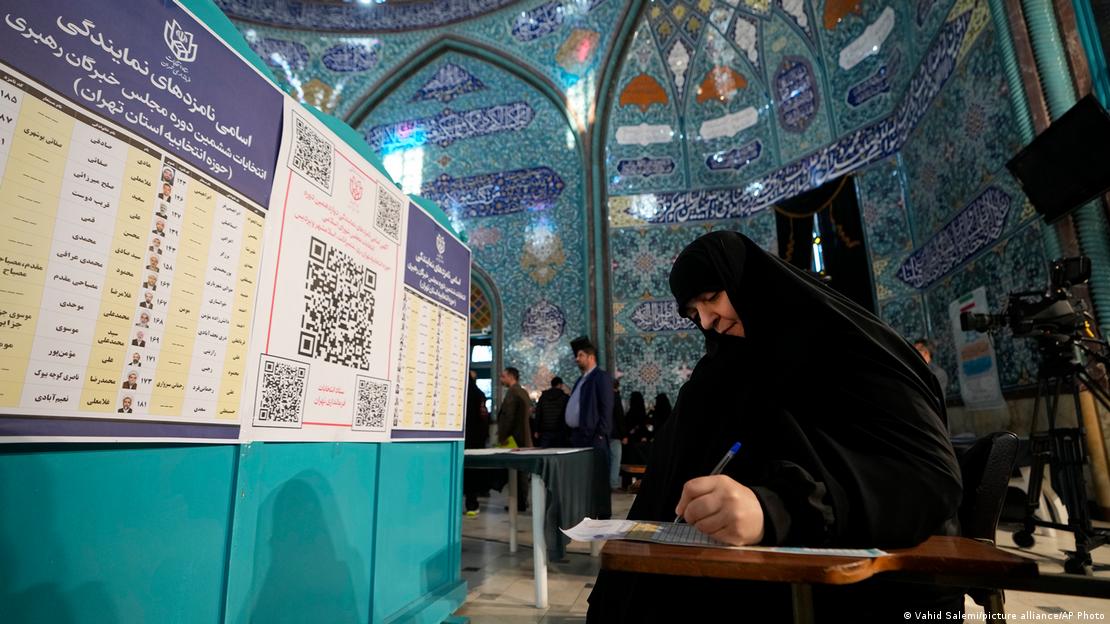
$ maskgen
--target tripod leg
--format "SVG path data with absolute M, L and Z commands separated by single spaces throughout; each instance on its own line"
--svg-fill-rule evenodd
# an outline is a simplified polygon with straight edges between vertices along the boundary
M 1030 437 L 1031 469 L 1027 487 L 1026 507 L 1023 519 L 1023 529 L 1014 533 L 1013 538 L 1016 545 L 1023 548 L 1031 547 L 1035 541 L 1033 534 L 1036 526 L 1035 515 L 1040 505 L 1044 468 L 1047 462 L 1048 451 L 1043 442 L 1044 434 L 1037 434 L 1037 425 L 1043 401 L 1049 410 L 1053 409 L 1050 405 L 1051 397 L 1047 394 L 1049 378 L 1043 375 L 1038 377 L 1038 386 L 1035 396 L 1030 426 Z
M 1031 446 L 1032 462 L 1027 493 L 1026 507 L 1023 522 L 1023 529 L 1014 533 L 1012 538 L 1017 546 L 1024 548 L 1031 547 L 1035 541 L 1033 534 L 1036 526 L 1035 515 L 1040 505 L 1043 476 L 1049 453 L 1045 444 L 1044 434 L 1033 434 L 1030 440 Z
M 1081 431 L 1077 429 L 1057 429 L 1053 434 L 1053 456 L 1051 469 L 1054 487 L 1059 491 L 1068 510 L 1069 520 L 1069 530 L 1074 531 L 1075 551 L 1070 553 L 1064 569 L 1071 573 L 1089 573 L 1091 562 L 1090 554 L 1092 529 L 1091 520 L 1087 507 L 1085 480 L 1083 472 L 1085 461 Z

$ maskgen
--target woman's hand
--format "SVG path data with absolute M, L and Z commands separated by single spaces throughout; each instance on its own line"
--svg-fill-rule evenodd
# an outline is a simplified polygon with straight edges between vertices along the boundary
M 764 537 L 764 515 L 757 497 L 751 489 L 724 475 L 717 475 L 692 479 L 684 485 L 681 498 L 675 512 L 700 531 L 722 542 L 735 546 L 758 544 Z

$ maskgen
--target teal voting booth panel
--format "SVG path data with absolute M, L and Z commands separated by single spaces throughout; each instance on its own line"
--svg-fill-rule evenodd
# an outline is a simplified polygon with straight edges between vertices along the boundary
M 0 621 L 9 623 L 130 622 L 221 622 L 223 596 L 238 446 L 170 446 L 53 445 L 0 447 Z
M 210 446 L 141 445 L 13 446 L 0 448 L 0 622 L 228 622 L 442 622 L 465 601 L 466 587 L 460 576 L 462 442 L 392 444 L 326 443 L 264 443 Z
M 440 622 L 465 601 L 466 586 L 460 577 L 461 539 L 461 487 L 463 442 L 445 443 L 398 443 L 381 446 L 382 475 L 377 503 L 376 545 L 377 551 L 374 568 L 374 621 L 390 622 L 397 621 Z M 428 500 L 444 501 L 436 507 L 421 503 Z M 450 452 L 441 452 L 443 447 L 451 447 Z
M 373 558 L 373 505 L 377 486 L 379 445 L 327 443 L 257 443 L 242 446 L 237 484 L 228 578 L 227 622 L 367 622 L 369 611 L 370 566 Z

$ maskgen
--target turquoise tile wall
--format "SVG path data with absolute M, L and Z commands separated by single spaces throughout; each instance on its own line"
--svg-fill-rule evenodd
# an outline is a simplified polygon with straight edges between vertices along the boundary
M 870 166 L 857 177 L 857 185 L 882 317 L 908 338 L 928 335 L 938 344 L 937 358 L 950 375 L 949 395 L 958 393 L 955 352 L 947 306 L 978 286 L 985 286 L 992 309 L 1001 310 L 1008 292 L 1043 288 L 1048 278 L 1040 222 L 1016 182 L 1005 169 L 1005 161 L 1020 148 L 992 24 L 984 23 L 973 43 L 965 48 L 950 80 L 896 156 Z M 1030 383 L 1036 371 L 1036 358 L 1028 341 L 1015 340 L 1003 332 L 995 341 L 1002 387 L 1009 388 Z
M 700 339 L 667 315 L 666 273 L 676 252 L 700 233 L 719 226 L 740 230 L 775 249 L 773 203 L 855 171 L 880 314 L 907 337 L 927 333 L 945 342 L 946 297 L 983 282 L 1005 295 L 991 271 L 1020 270 L 1024 281 L 1039 283 L 1044 259 L 1040 243 L 1014 247 L 1012 240 L 1039 241 L 1029 205 L 1003 167 L 1018 145 L 987 3 L 968 0 L 842 3 L 825 0 L 654 0 L 641 4 L 618 0 L 432 2 L 381 12 L 340 4 L 330 9 L 282 0 L 218 0 L 293 93 L 357 124 L 382 154 L 408 146 L 408 128 L 422 127 L 421 191 L 443 205 L 469 237 L 477 260 L 497 281 L 505 308 L 505 362 L 524 369 L 527 385 L 542 387 L 550 374 L 574 375 L 565 341 L 587 331 L 589 274 L 586 199 L 603 184 L 609 229 L 610 292 L 615 368 L 626 376 L 625 388 L 675 393 L 700 351 Z M 437 56 L 409 73 L 373 110 L 366 110 L 367 97 L 415 53 L 445 36 L 467 40 L 519 66 L 561 93 L 571 120 L 531 83 L 480 58 L 454 52 Z M 589 133 L 604 131 L 602 179 L 591 179 L 574 133 L 580 123 Z M 1021 383 L 1031 360 L 1026 345 L 999 341 L 1005 386 Z M 608 55 L 620 56 L 607 102 L 593 102 Z M 632 26 L 626 42 L 616 41 L 623 20 Z M 955 357 L 942 351 L 941 360 L 953 367 Z
M 475 261 L 496 280 L 503 304 L 505 365 L 520 368 L 526 388 L 544 388 L 553 373 L 575 378 L 568 340 L 588 332 L 585 247 L 583 167 L 575 136 L 562 113 L 549 99 L 516 76 L 474 57 L 450 52 L 423 67 L 381 102 L 362 128 L 389 165 L 392 153 L 405 159 L 419 153 L 417 168 L 421 173 L 420 194 L 439 203 L 457 228 L 469 238 Z M 435 119 L 446 111 L 458 112 L 464 124 L 447 118 L 410 125 L 410 119 Z

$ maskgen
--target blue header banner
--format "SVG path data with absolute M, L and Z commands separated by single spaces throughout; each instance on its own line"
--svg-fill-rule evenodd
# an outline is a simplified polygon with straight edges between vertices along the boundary
M 155 0 L 131 0 L 127 2 L 80 2 L 61 0 L 38 0 L 26 3 L 9 3 L 0 26 L 2 60 L 85 108 L 110 119 L 172 153 L 265 207 L 268 203 L 281 130 L 282 93 L 177 4 Z
M 469 317 L 469 300 L 470 252 L 466 247 L 415 204 L 410 203 L 408 213 L 406 261 L 404 277 L 405 284 L 425 295 L 433 301 L 452 310 L 465 317 Z

